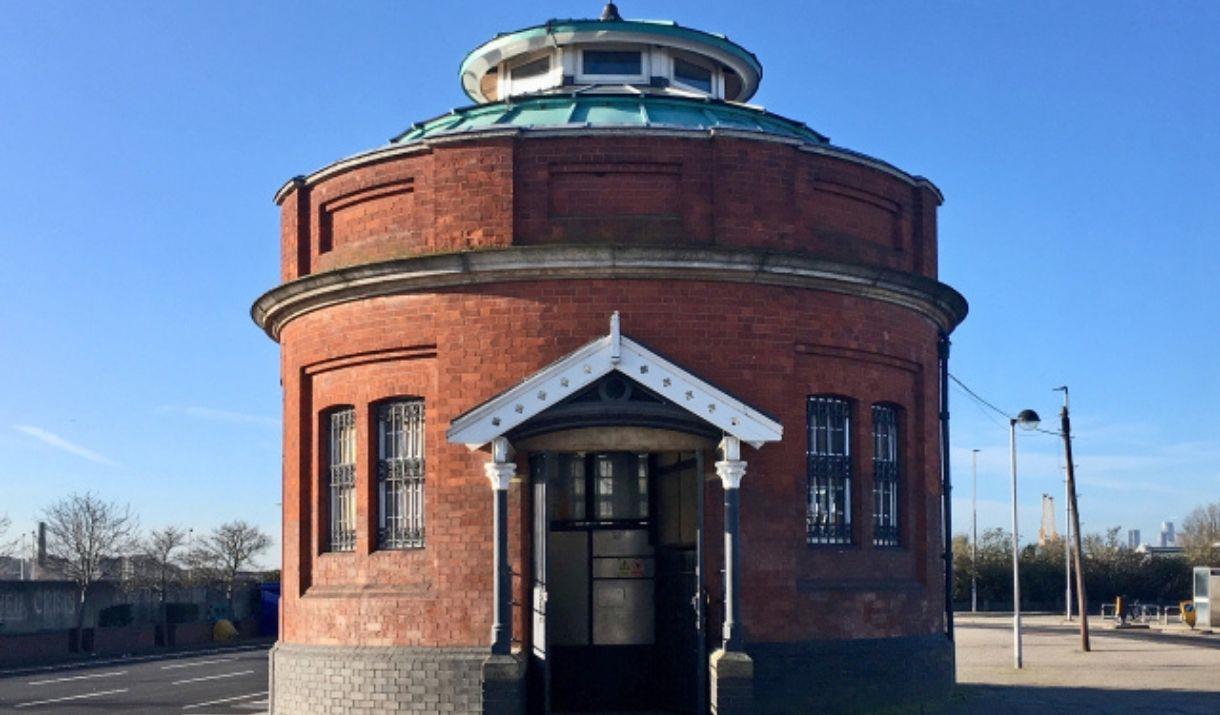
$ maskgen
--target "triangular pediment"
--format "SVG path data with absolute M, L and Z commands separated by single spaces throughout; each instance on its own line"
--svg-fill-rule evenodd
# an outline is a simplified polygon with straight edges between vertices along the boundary
M 447 433 L 448 441 L 477 449 L 502 436 L 609 374 L 616 371 L 726 434 L 757 447 L 782 438 L 781 424 L 620 333 L 616 312 L 611 320 L 610 333 L 584 346 L 537 372 L 518 385 L 492 398 L 453 420 Z

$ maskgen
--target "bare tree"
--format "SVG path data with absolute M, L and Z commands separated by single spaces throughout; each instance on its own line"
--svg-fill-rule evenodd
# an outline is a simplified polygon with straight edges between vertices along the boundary
M 256 526 L 239 520 L 222 524 L 202 539 L 202 543 L 190 556 L 191 566 L 209 572 L 224 585 L 230 612 L 235 618 L 234 603 L 235 587 L 239 573 L 244 569 L 253 566 L 256 558 L 273 544 L 271 537 Z
M 1183 524 L 1181 539 L 1185 554 L 1193 566 L 1211 566 L 1220 565 L 1220 501 L 1206 505 L 1195 508 L 1186 518 Z
M 76 626 L 79 630 L 83 624 L 86 603 L 91 587 L 102 578 L 104 564 L 120 556 L 133 544 L 139 522 L 128 506 L 103 501 L 91 493 L 81 494 L 74 493 L 52 504 L 44 510 L 43 515 L 47 530 L 47 553 L 54 566 L 77 585 L 79 597 L 77 603 Z
M 144 542 L 143 549 L 152 573 L 151 586 L 157 592 L 163 618 L 166 612 L 164 607 L 170 587 L 177 584 L 180 574 L 180 570 L 177 564 L 178 557 L 175 553 L 185 546 L 187 539 L 187 530 L 172 526 L 150 531 Z
M 0 515 L 0 557 L 8 557 L 12 555 L 15 550 L 16 544 L 16 540 L 6 540 L 5 536 L 11 524 L 10 518 L 5 515 Z

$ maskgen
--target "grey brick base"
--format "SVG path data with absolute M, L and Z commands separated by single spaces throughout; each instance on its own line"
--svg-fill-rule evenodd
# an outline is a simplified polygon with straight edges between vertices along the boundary
M 747 644 L 745 648 L 754 662 L 754 706 L 759 713 L 791 715 L 814 713 L 866 713 L 939 701 L 948 697 L 955 682 L 954 645 L 942 634 L 879 639 L 810 641 L 794 643 Z
M 270 653 L 270 694 L 272 715 L 379 715 L 383 713 L 463 713 L 473 715 L 486 712 L 509 715 L 521 712 L 524 699 L 524 668 L 511 656 L 490 657 L 486 648 L 342 647 L 338 646 L 312 646 L 278 643 Z

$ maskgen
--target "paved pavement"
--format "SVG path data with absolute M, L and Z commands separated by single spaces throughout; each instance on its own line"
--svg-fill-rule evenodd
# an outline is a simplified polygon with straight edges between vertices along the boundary
M 254 715 L 267 712 L 267 645 L 144 658 L 112 659 L 84 665 L 78 664 L 13 671 L 0 671 L 0 713 L 54 713 L 58 715 L 93 715 L 97 713 L 119 713 L 135 715 L 178 713 L 185 715 Z
M 1115 631 L 1111 623 L 1090 618 L 1092 653 L 1081 652 L 1077 624 L 1064 624 L 1061 616 L 1036 616 L 1023 618 L 1023 669 L 1013 668 L 1011 616 L 957 614 L 956 624 L 958 689 L 945 707 L 928 712 L 940 715 L 979 713 L 990 715 L 1129 713 L 1200 715 L 1220 715 L 1220 635 L 1194 635 L 1183 629 Z

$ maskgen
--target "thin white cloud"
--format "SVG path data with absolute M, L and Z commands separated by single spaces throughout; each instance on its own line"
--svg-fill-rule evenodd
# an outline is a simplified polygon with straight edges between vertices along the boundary
M 38 427 L 27 425 L 13 425 L 14 429 L 59 450 L 75 455 L 95 463 L 113 467 L 120 466 L 117 462 L 97 452 L 74 443 L 58 435 Z
M 255 415 L 233 411 L 200 406 L 182 406 L 166 405 L 159 408 L 162 412 L 171 412 L 209 421 L 235 424 L 256 425 L 271 428 L 280 428 L 280 419 L 259 415 Z

